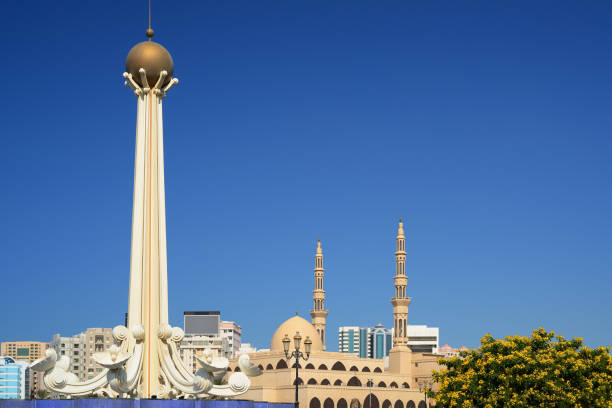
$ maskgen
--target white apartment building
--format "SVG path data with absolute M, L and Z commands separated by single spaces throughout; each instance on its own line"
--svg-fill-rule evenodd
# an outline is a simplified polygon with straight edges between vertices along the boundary
M 428 327 L 425 325 L 407 325 L 407 336 L 408 340 L 407 345 L 413 352 L 420 353 L 436 353 L 439 345 L 439 328 L 435 327 Z
M 220 337 L 227 339 L 227 342 L 230 349 L 230 358 L 235 358 L 241 347 L 241 327 L 232 321 L 220 321 Z
M 179 346 L 179 350 L 181 357 L 187 366 L 192 368 L 194 372 L 200 367 L 195 356 L 202 355 L 206 349 L 211 349 L 214 355 L 221 356 L 231 359 L 236 357 L 240 349 L 241 343 L 241 327 L 234 322 L 228 321 L 220 321 L 220 311 L 185 311 L 184 316 L 185 335 Z

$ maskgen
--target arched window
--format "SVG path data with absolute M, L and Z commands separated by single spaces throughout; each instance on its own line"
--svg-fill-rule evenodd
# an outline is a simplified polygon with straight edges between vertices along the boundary
M 371 370 L 366 366 L 367 367 L 363 367 L 362 372 L 371 372 Z
M 409 389 L 410 387 L 408 383 L 407 382 L 403 382 L 405 383 L 402 383 L 402 388 L 404 388 Z
M 357 367 L 356 366 L 352 366 L 349 371 L 359 371 Z
M 338 379 L 334 382 L 334 386 L 341 386 L 343 385 L 341 380 L 339 379 Z
M 308 380 L 307 384 L 312 385 L 316 385 L 317 383 L 317 381 L 313 378 L 312 378 Z
M 320 370 L 328 370 L 327 366 L 325 364 L 321 364 L 318 368 Z
M 396 382 L 392 382 L 390 385 L 390 388 L 398 388 L 398 384 Z M 398 400 L 398 402 L 402 403 L 401 402 L 401 401 Z M 403 408 L 403 407 L 404 406 L 400 407 Z M 396 408 L 395 406 L 394 408 Z M 403 406 L 403 403 L 402 404 Z
M 303 385 L 304 383 L 302 379 L 298 377 L 295 381 L 294 379 L 293 385 L 296 385 L 297 382 L 297 385 Z
M 344 398 L 340 398 L 337 403 L 337 408 L 348 408 L 348 406 L 347 402 Z
M 328 379 L 324 379 L 321 381 L 321 385 L 330 385 L 330 381 Z
M 324 401 L 323 408 L 334 408 L 334 402 L 331 398 L 328 398 Z
M 310 404 L 310 408 L 321 408 L 321 404 L 318 398 L 315 397 L 311 399 Z
M 403 402 L 401 400 L 397 400 L 394 405 L 394 408 L 404 408 Z
M 380 367 L 376 367 L 374 370 L 374 372 L 381 373 L 382 373 L 382 369 L 381 371 Z
M 362 384 L 360 380 L 356 377 L 354 376 L 350 378 L 347 384 L 349 386 L 362 386 Z
M 392 407 L 392 403 L 388 400 L 385 400 L 382 404 L 382 408 L 390 408 Z
M 232 371 L 231 367 L 227 367 L 227 371 L 230 372 Z
M 264 369 L 263 365 L 259 364 L 261 365 L 258 365 L 258 368 L 263 371 Z
M 379 382 L 377 386 L 380 387 L 386 387 L 386 384 L 382 381 L 380 382 Z
M 234 368 L 235 373 L 236 372 L 240 372 L 241 370 L 238 366 Z
M 268 364 L 266 367 L 266 370 L 273 370 L 274 368 L 272 364 Z
M 363 408 L 379 408 L 379 402 L 377 398 L 374 394 L 369 394 L 364 398 Z
M 421 400 L 418 404 L 418 408 L 427 408 L 427 403 L 426 405 L 425 401 Z
M 305 368 L 308 369 L 313 369 L 315 368 L 313 364 L 312 363 L 308 363 Z
M 285 360 L 280 359 L 282 360 L 279 360 L 276 366 L 276 369 L 284 369 L 288 368 L 287 363 L 286 364 Z
M 350 408 L 361 408 L 361 404 L 359 400 L 355 398 L 351 400 L 350 404 Z
M 406 408 L 416 408 L 416 404 L 412 401 L 408 401 L 406 405 Z
M 300 370 L 302 368 L 301 364 L 298 363 L 297 365 Z M 292 368 L 296 368 L 296 363 L 295 363 L 290 367 Z
M 345 371 L 347 371 L 346 370 L 345 366 L 340 362 L 338 361 L 332 366 L 332 370 Z

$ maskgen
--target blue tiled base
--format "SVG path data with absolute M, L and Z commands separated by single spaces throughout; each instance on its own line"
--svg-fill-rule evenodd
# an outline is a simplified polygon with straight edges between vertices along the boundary
M 0 400 L 0 408 L 293 408 L 293 403 L 279 403 L 257 402 L 246 400 L 172 400 L 150 399 L 75 399 L 71 400 Z

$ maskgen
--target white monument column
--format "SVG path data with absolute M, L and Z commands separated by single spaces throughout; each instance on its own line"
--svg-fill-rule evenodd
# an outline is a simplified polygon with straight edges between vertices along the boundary
M 71 365 L 67 356 L 58 356 L 54 349 L 47 349 L 45 357 L 32 363 L 32 370 L 44 372 L 44 384 L 50 391 L 68 396 L 139 397 L 143 398 L 232 397 L 245 393 L 251 384 L 248 377 L 261 374 L 260 370 L 250 362 L 248 355 L 242 355 L 239 360 L 240 372 L 233 372 L 224 385 L 214 385 L 214 380 L 221 381 L 226 375 L 229 362 L 226 358 L 213 356 L 212 350 L 206 350 L 205 356 L 196 356 L 202 368 L 194 373 L 182 363 L 178 347 L 184 336 L 182 329 L 170 326 L 168 320 L 168 301 L 163 136 L 162 103 L 167 91 L 179 81 L 173 76 L 173 61 L 167 49 L 151 40 L 154 31 L 150 28 L 146 31 L 149 39 L 134 46 L 130 51 L 126 61 L 125 84 L 133 90 L 137 98 L 137 118 L 129 297 L 128 304 L 128 327 L 116 326 L 113 330 L 114 345 L 104 352 L 94 353 L 93 359 L 105 369 L 92 378 L 81 382 L 69 369 Z
M 179 80 L 172 78 L 173 70 L 173 61 L 166 48 L 150 40 L 153 34 L 152 30 L 148 30 L 149 41 L 139 43 L 130 50 L 126 62 L 126 84 L 133 89 L 137 97 L 136 151 L 135 157 L 130 284 L 128 311 L 128 329 L 132 329 L 136 326 L 142 326 L 145 332 L 141 380 L 142 394 L 146 396 L 158 395 L 162 393 L 158 336 L 162 327 L 168 327 L 168 303 L 165 210 L 162 101 L 166 93 Z

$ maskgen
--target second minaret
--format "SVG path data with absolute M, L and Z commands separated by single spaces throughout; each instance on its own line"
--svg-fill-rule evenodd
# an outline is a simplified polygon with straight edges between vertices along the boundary
M 325 292 L 323 288 L 324 269 L 323 266 L 323 254 L 320 240 L 318 240 L 315 258 L 315 266 L 314 270 L 315 288 L 313 295 L 314 309 L 309 312 L 312 318 L 312 323 L 320 337 L 323 345 L 323 350 L 326 350 L 325 341 L 325 333 L 326 319 L 328 312 L 325 308 Z

